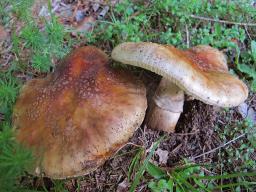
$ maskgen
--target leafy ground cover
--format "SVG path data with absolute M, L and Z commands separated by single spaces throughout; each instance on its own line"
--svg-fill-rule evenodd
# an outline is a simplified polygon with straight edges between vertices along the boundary
M 256 6 L 252 1 L 225 1 L 217 0 L 213 1 L 175 0 L 130 1 L 124 0 L 117 3 L 99 1 L 99 10 L 95 11 L 95 3 L 91 2 L 82 3 L 78 1 L 62 1 L 66 6 L 70 6 L 71 13 L 63 11 L 59 13 L 54 12 L 56 1 L 45 1 L 46 12 L 40 18 L 32 0 L 17 0 L 13 1 L 1 0 L 0 5 L 1 29 L 0 34 L 7 34 L 4 38 L 0 38 L 0 64 L 0 180 L 1 190 L 6 191 L 139 191 L 254 191 L 256 187 L 255 171 L 256 167 L 255 142 L 256 133 L 255 126 L 256 94 Z M 137 131 L 126 146 L 96 171 L 84 177 L 63 181 L 56 181 L 45 178 L 35 178 L 26 172 L 33 161 L 33 153 L 15 142 L 11 121 L 12 108 L 21 86 L 28 80 L 32 78 L 41 77 L 54 70 L 56 62 L 67 54 L 70 49 L 84 45 L 94 45 L 110 53 L 114 46 L 124 41 L 148 41 L 173 45 L 180 48 L 187 48 L 200 44 L 208 44 L 221 50 L 227 55 L 230 72 L 235 74 L 246 82 L 250 90 L 249 99 L 240 107 L 229 109 L 221 109 L 204 104 L 198 101 L 186 101 L 186 106 L 177 126 L 177 132 L 169 135 L 148 129 L 144 124 Z M 141 78 L 147 87 L 149 99 L 152 95 L 160 78 L 152 73 L 130 67 L 126 70 L 131 70 Z M 72 24 L 80 9 L 83 15 L 81 23 Z M 108 12 L 102 16 L 102 11 L 108 6 Z M 115 67 L 125 67 L 120 64 L 114 63 Z

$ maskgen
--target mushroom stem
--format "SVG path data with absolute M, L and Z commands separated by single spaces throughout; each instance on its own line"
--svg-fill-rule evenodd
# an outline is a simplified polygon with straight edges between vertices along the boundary
M 167 78 L 162 78 L 162 79 L 156 91 L 148 113 L 146 118 L 147 124 L 150 128 L 165 131 L 169 133 L 175 131 L 175 127 L 177 123 L 181 113 L 183 111 L 184 97 L 184 91 L 182 90 L 173 83 L 166 79 Z

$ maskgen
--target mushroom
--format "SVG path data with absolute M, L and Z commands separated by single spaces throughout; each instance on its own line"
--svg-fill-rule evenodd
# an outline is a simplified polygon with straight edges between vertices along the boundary
M 153 104 L 150 104 L 146 120 L 149 127 L 169 132 L 173 132 L 176 124 L 182 111 L 184 100 L 184 95 L 183 91 L 194 98 L 202 101 L 208 104 L 223 107 L 232 107 L 237 106 L 247 98 L 248 94 L 248 90 L 245 84 L 233 75 L 229 74 L 226 59 L 223 53 L 212 47 L 204 45 L 197 46 L 184 51 L 169 45 L 163 45 L 147 42 L 134 43 L 128 42 L 118 45 L 112 52 L 112 58 L 117 61 L 139 67 L 147 69 L 160 75 L 163 77 L 159 85 L 153 98 Z
M 125 71 L 110 68 L 108 64 L 108 56 L 102 51 L 94 47 L 88 46 L 75 50 L 61 62 L 53 73 L 44 78 L 31 80 L 24 85 L 21 91 L 14 108 L 13 120 L 14 126 L 17 130 L 17 141 L 34 150 L 36 159 L 35 166 L 31 172 L 36 175 L 43 175 L 51 178 L 60 179 L 84 175 L 89 173 L 101 165 L 112 155 L 124 145 L 143 121 L 147 105 L 146 96 L 146 90 L 143 84 L 131 74 Z

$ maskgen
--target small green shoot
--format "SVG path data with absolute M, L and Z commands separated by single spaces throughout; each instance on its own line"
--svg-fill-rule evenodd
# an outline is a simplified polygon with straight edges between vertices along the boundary
M 221 189 L 223 190 L 228 188 L 231 189 L 235 186 L 256 185 L 256 182 L 245 181 L 241 182 L 224 184 L 218 184 L 218 180 L 230 179 L 240 177 L 251 177 L 256 176 L 256 172 L 240 172 L 231 174 L 219 175 L 212 175 L 210 176 L 204 175 L 203 169 L 201 169 L 205 167 L 202 165 L 195 165 L 188 163 L 180 168 L 174 169 L 170 172 L 163 171 L 161 168 L 153 164 L 150 164 L 150 169 L 147 169 L 147 171 L 154 179 L 148 183 L 148 186 L 152 192 L 176 191 L 180 191 L 184 192 L 189 191 L 197 192 L 204 191 L 210 192 L 217 189 Z M 152 168 L 157 171 L 152 172 Z
M 142 177 L 145 171 L 147 166 L 148 166 L 149 161 L 152 157 L 153 156 L 156 149 L 159 145 L 161 141 L 163 141 L 165 137 L 164 136 L 159 139 L 159 140 L 154 143 L 152 148 L 149 153 L 149 154 L 143 162 L 143 163 L 136 174 L 133 182 L 131 185 L 130 192 L 134 192 Z

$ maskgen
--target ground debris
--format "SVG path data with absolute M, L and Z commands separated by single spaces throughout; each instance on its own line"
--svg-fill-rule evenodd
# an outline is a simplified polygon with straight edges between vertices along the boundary
M 95 25 L 95 21 L 96 21 L 94 17 L 90 16 L 84 18 L 83 19 L 80 23 L 79 21 L 79 23 L 76 27 L 74 31 L 74 33 L 80 32 L 91 31 L 94 25 Z
M 241 104 L 237 107 L 239 114 L 243 117 L 241 118 L 246 118 L 246 117 L 248 113 L 248 108 L 249 108 L 247 104 L 245 102 Z
M 251 106 L 248 111 L 247 117 L 251 120 L 252 120 L 253 124 L 256 125 L 256 112 Z
M 247 103 L 243 102 L 245 103 L 240 104 L 237 108 L 237 112 L 240 114 L 243 119 L 247 118 L 251 120 L 254 125 L 256 124 L 256 111 L 254 107 L 254 106 L 251 105 L 250 107 Z
M 110 6 L 113 6 L 120 1 L 116 1 L 77 1 L 69 1 L 51 0 L 51 13 L 50 12 L 48 6 L 48 0 L 39 0 L 34 3 L 31 9 L 32 15 L 37 21 L 40 26 L 42 25 L 42 18 L 49 19 L 52 13 L 58 18 L 59 22 L 65 26 L 67 30 L 71 30 L 74 33 L 78 33 L 90 31 L 93 27 L 97 19 L 102 20 L 105 16 L 109 12 Z
M 158 155 L 159 159 L 159 163 L 162 165 L 166 165 L 168 158 L 169 152 L 167 150 L 163 150 L 159 148 L 158 148 L 155 153 L 156 154 Z
M 122 182 L 118 184 L 116 192 L 128 192 L 129 190 L 129 183 L 127 178 L 125 178 Z
M 6 31 L 3 26 L 0 25 L 0 42 L 4 40 L 5 40 L 8 35 Z

